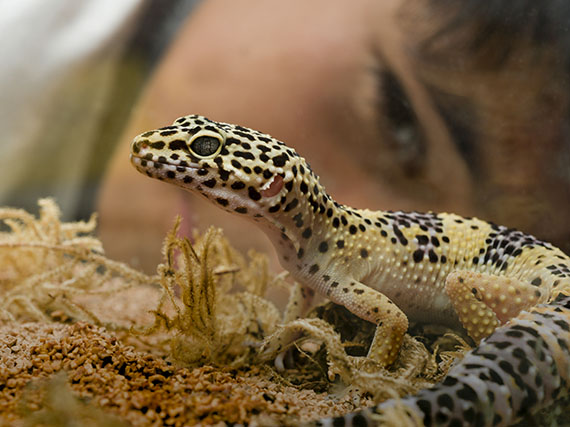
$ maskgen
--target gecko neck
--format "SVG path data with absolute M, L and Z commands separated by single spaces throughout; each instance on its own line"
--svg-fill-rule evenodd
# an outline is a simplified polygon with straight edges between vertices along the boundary
M 290 271 L 302 272 L 315 258 L 325 256 L 327 251 L 323 251 L 323 244 L 327 235 L 340 233 L 340 225 L 334 226 L 333 221 L 334 217 L 340 223 L 340 218 L 352 215 L 357 211 L 338 204 L 329 196 L 317 180 L 313 180 L 312 186 L 304 192 L 299 189 L 295 192 L 290 192 L 278 211 L 272 213 L 266 211 L 262 218 L 257 218 L 275 247 L 279 257 L 281 265 L 286 269 Z M 351 214 L 345 214 L 348 210 Z

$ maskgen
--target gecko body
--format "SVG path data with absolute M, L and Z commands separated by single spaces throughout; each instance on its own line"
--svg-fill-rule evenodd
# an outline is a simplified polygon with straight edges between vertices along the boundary
M 551 301 L 570 288 L 570 260 L 562 251 L 527 234 L 475 218 L 464 218 L 455 214 L 379 211 L 352 208 L 338 203 L 327 193 L 310 166 L 296 151 L 268 135 L 240 126 L 212 121 L 202 116 L 193 115 L 179 118 L 170 126 L 143 133 L 135 138 L 131 147 L 131 161 L 138 170 L 150 177 L 174 184 L 206 198 L 226 211 L 252 219 L 264 230 L 275 246 L 281 263 L 300 283 L 342 305 L 358 316 L 378 325 L 368 355 L 384 365 L 389 365 L 396 359 L 409 319 L 441 323 L 454 327 L 463 326 L 476 342 L 490 335 L 498 327 L 524 310 Z

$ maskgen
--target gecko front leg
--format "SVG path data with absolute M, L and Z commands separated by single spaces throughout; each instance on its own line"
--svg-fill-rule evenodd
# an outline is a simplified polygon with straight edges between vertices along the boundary
M 367 356 L 384 366 L 388 366 L 394 362 L 398 354 L 405 333 L 408 327 L 408 320 L 405 314 L 385 295 L 356 280 L 336 281 L 331 279 L 324 288 L 324 293 L 334 302 L 345 307 L 354 314 L 361 318 L 377 325 L 376 331 Z
M 269 337 L 260 349 L 263 358 L 270 359 L 272 356 L 277 355 L 274 362 L 277 369 L 281 371 L 285 369 L 285 364 L 284 360 L 287 355 L 288 347 L 301 336 L 301 332 L 296 330 L 286 329 L 281 332 Z M 313 304 L 315 291 L 307 286 L 296 282 L 292 288 L 288 303 L 283 316 L 283 325 L 300 318 L 304 317 Z

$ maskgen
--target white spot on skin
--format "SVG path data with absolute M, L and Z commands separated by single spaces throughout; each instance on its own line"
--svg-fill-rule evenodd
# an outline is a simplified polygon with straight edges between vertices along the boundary
M 266 182 L 260 189 L 262 191 L 264 191 L 270 188 L 270 187 L 273 183 L 275 180 L 276 175 L 274 175 L 271 179 L 271 180 Z M 261 179 L 259 179 L 259 182 L 261 182 Z
M 235 174 L 238 179 L 244 181 L 248 181 L 249 175 L 248 175 L 244 172 L 240 170 L 235 170 L 234 174 Z

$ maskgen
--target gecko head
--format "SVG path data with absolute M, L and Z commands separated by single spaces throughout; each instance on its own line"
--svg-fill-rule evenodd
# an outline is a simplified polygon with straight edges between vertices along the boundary
M 170 126 L 143 133 L 135 138 L 131 146 L 131 162 L 140 172 L 157 179 L 177 185 L 207 198 L 225 210 L 254 217 L 276 217 L 282 212 L 289 212 L 302 204 L 303 199 L 311 196 L 309 188 L 316 188 L 317 179 L 307 163 L 292 149 L 268 135 L 240 126 L 212 121 L 202 116 L 193 115 L 179 118 Z

